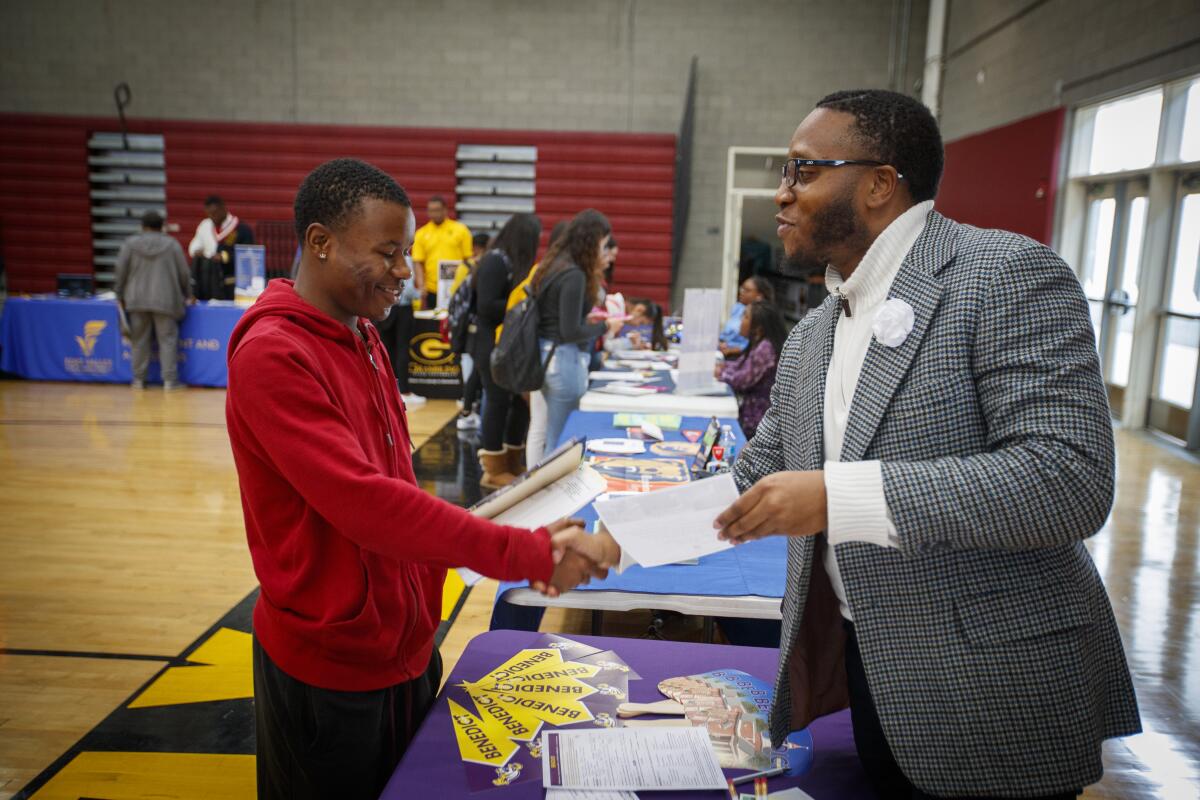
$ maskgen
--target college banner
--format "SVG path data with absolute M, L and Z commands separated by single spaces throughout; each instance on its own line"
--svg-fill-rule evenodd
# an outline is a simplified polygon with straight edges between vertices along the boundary
M 5 304 L 0 323 L 0 369 L 33 380 L 127 383 L 132 380 L 132 358 L 129 344 L 122 340 L 116 303 L 112 301 L 45 298 L 10 298 Z M 179 329 L 179 377 L 187 385 L 224 387 L 227 381 L 226 347 L 233 328 L 244 312 L 244 308 L 230 304 L 190 305 Z M 160 368 L 154 351 L 147 380 L 160 381 Z
M 409 348 L 409 388 L 413 393 L 429 398 L 456 399 L 462 396 L 461 368 L 458 357 L 453 351 L 449 342 L 443 338 L 440 328 L 440 319 L 432 312 L 415 312 Z

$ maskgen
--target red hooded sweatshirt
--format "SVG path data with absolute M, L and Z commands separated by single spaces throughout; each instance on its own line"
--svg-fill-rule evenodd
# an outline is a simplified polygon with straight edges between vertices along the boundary
M 367 342 L 299 297 L 290 281 L 275 280 L 235 327 L 229 345 L 227 425 L 239 478 L 249 547 L 261 590 L 254 612 L 254 633 L 272 660 L 290 676 L 320 688 L 349 691 L 375 690 L 411 680 L 424 672 L 430 659 L 447 567 L 463 566 L 502 580 L 549 580 L 553 569 L 547 530 L 530 531 L 491 523 L 426 493 L 416 486 L 406 419 L 387 354 L 374 327 L 362 318 L 357 323 Z

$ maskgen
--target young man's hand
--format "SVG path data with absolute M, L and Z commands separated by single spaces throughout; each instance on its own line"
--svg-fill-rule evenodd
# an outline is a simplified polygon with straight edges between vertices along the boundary
M 531 583 L 532 588 L 553 598 L 579 585 L 586 585 L 592 577 L 603 579 L 607 577 L 608 569 L 618 564 L 620 560 L 620 548 L 607 531 L 589 535 L 584 529 L 582 519 L 564 519 L 547 526 L 551 534 L 552 554 L 556 567 L 549 584 L 537 581 Z

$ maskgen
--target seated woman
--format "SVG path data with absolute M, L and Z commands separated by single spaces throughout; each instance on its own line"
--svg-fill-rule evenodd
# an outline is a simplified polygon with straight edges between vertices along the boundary
M 606 338 L 604 348 L 608 353 L 632 349 L 665 351 L 668 347 L 663 326 L 663 314 L 661 306 L 648 299 L 637 298 L 630 301 L 628 317 L 619 331 L 611 338 Z
M 770 393 L 775 381 L 778 358 L 790 329 L 782 315 L 773 304 L 761 300 L 750 303 L 742 317 L 740 333 L 749 343 L 739 358 L 717 366 L 714 376 L 729 385 L 737 394 L 739 409 L 739 422 L 747 439 L 752 438 L 759 422 L 770 405 Z
M 732 307 L 730 317 L 723 326 L 719 335 L 719 350 L 727 358 L 740 355 L 746 348 L 748 343 L 744 336 L 740 333 L 743 315 L 747 306 L 752 303 L 761 300 L 771 304 L 775 302 L 774 288 L 768 280 L 760 276 L 750 276 L 739 286 L 737 302 Z

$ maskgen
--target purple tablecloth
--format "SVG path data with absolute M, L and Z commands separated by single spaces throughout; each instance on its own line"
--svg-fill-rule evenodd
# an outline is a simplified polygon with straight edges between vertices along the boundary
M 769 682 L 774 679 L 778 661 L 777 649 L 653 641 L 607 637 L 571 636 L 579 641 L 616 652 L 643 678 L 628 684 L 631 702 L 662 700 L 656 684 L 666 678 L 725 668 L 739 669 Z M 382 795 L 385 800 L 402 800 L 415 797 L 455 798 L 471 796 L 452 730 L 446 697 L 440 696 Z M 771 778 L 770 792 L 797 785 L 817 800 L 849 800 L 873 797 L 855 752 L 848 710 L 820 719 L 809 728 L 814 740 L 814 764 L 807 774 L 796 778 Z M 475 680 L 524 647 L 532 647 L 540 633 L 499 630 L 481 634 L 471 641 L 447 681 L 449 686 L 464 680 Z M 540 800 L 545 794 L 539 780 L 479 792 L 476 796 L 488 800 Z M 729 795 L 724 791 L 648 793 L 644 797 L 713 799 Z M 752 794 L 752 783 L 740 787 Z M 731 777 L 745 771 L 728 771 Z

